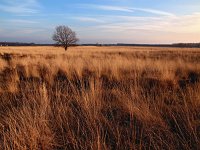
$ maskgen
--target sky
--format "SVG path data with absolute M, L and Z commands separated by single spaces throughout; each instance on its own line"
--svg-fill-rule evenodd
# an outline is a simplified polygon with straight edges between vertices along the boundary
M 53 43 L 52 36 L 57 25 L 65 25 L 69 27 L 77 33 L 77 37 L 80 39 L 79 43 L 127 43 L 150 44 L 162 44 L 186 42 L 200 42 L 200 0 L 56 0 L 0 0 L 0 41 L 17 42 L 51 43 Z

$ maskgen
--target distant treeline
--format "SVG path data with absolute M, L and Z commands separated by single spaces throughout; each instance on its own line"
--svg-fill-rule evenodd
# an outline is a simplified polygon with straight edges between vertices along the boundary
M 14 42 L 0 42 L 0 46 L 52 46 L 55 44 L 42 44 L 28 43 Z
M 200 43 L 175 43 L 177 44 L 172 44 L 172 46 L 179 47 L 185 47 L 188 48 L 186 47 L 190 48 L 192 47 L 193 48 L 200 48 Z
M 153 47 L 176 47 L 191 48 L 200 48 L 200 43 L 183 43 L 167 44 L 131 44 L 120 43 L 116 44 L 81 44 L 84 46 L 138 46 Z
M 127 44 L 123 43 L 111 44 L 102 44 L 96 43 L 98 44 L 80 44 L 80 46 L 137 46 L 154 47 L 175 47 L 192 48 L 200 48 L 200 43 L 183 43 L 167 44 Z M 0 42 L 0 46 L 57 46 L 59 45 L 51 44 L 44 44 L 28 43 L 12 42 Z

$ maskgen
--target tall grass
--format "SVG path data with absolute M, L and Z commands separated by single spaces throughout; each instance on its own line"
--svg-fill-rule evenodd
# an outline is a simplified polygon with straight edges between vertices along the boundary
M 165 149 L 199 149 L 200 144 L 200 49 L 147 48 L 132 47 L 103 47 L 99 48 L 93 47 L 79 47 L 70 49 L 67 53 L 63 53 L 60 48 L 46 47 L 9 47 L 0 49 L 0 149 L 96 149 Z

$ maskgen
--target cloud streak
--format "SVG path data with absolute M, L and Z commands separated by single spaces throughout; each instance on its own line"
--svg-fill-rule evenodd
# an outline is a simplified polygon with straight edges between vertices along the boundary
M 128 12 L 132 12 L 134 11 L 126 7 L 114 6 L 106 5 L 102 5 L 88 4 L 80 4 L 77 6 L 82 8 L 89 9 L 97 9 L 101 10 L 114 11 Z
M 83 22 L 90 22 L 101 23 L 105 23 L 105 21 L 101 19 L 97 19 L 92 17 L 70 17 L 73 19 Z
M 38 2 L 36 1 L 38 0 L 12 0 L 6 1 L 4 0 L 2 4 L 0 4 L 0 11 L 7 12 L 7 13 L 20 14 L 33 14 L 38 13 L 38 9 L 40 6 Z
M 169 12 L 162 11 L 153 9 L 139 8 L 132 8 L 132 10 L 139 11 L 141 11 L 154 14 L 158 15 L 169 16 L 175 16 L 175 15 Z
M 21 24 L 36 24 L 40 22 L 29 20 L 17 19 L 13 19 L 11 20 L 7 20 L 8 22 L 18 24 L 18 23 Z
M 115 11 L 127 12 L 132 13 L 137 11 L 149 13 L 157 15 L 168 16 L 175 16 L 174 14 L 169 12 L 153 9 L 145 8 L 129 7 L 114 6 L 108 5 L 102 5 L 86 4 L 79 4 L 78 6 L 85 9 L 96 9 L 100 10 Z

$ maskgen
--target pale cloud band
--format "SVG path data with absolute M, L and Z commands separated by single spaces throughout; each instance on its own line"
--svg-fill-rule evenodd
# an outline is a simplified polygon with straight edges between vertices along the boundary
M 173 14 L 172 13 L 159 10 L 153 9 L 143 8 L 139 8 L 133 7 L 135 8 L 129 7 L 124 7 L 116 6 L 106 5 L 102 5 L 86 4 L 80 4 L 76 6 L 87 9 L 97 9 L 102 10 L 113 11 L 117 11 L 128 12 L 132 13 L 136 11 L 140 11 L 154 14 L 158 15 L 173 16 L 175 15 Z
M 103 30 L 101 31 L 114 32 L 124 32 L 128 30 L 130 31 L 140 29 L 154 31 L 160 31 L 178 33 L 200 33 L 200 13 L 194 13 L 190 15 L 175 16 L 171 16 L 151 17 L 147 17 L 127 16 L 98 16 L 94 16 L 88 17 L 90 16 L 84 17 L 70 17 L 73 19 L 77 20 L 81 22 L 86 22 L 89 24 L 93 22 L 96 23 L 93 25 L 87 25 L 92 27 L 94 27 L 89 29 L 98 28 Z
M 38 0 L 8 0 L 10 1 L 6 0 L 2 0 L 2 4 L 0 4 L 0 11 L 7 12 L 7 13 L 20 14 L 34 14 L 39 12 L 38 9 L 40 6 L 38 2 L 36 1 Z

